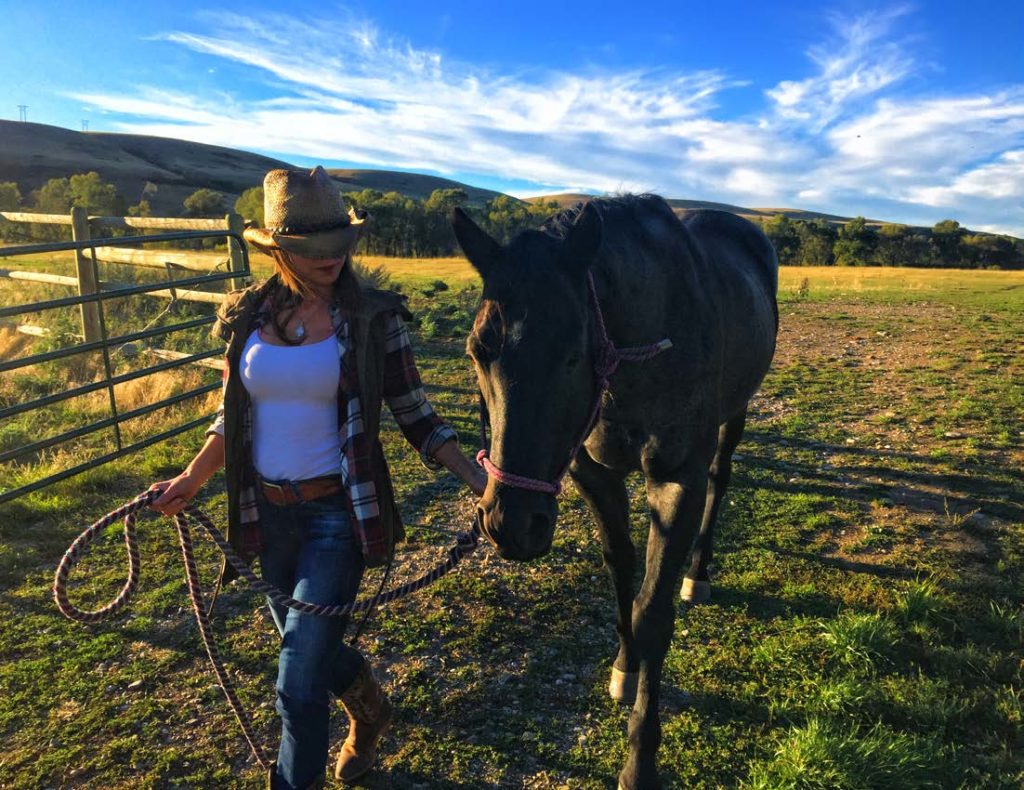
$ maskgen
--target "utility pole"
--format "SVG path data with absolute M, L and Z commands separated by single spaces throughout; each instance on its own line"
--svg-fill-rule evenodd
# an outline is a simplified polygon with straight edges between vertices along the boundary
M 85 132 L 89 130 L 89 121 L 86 119 L 82 119 L 81 123 L 82 127 L 82 131 Z
M 19 120 L 23 122 L 27 121 L 27 113 L 28 105 L 18 105 L 19 113 Z

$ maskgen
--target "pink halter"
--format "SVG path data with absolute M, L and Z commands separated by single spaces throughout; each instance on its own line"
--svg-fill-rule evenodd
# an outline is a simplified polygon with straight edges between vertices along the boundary
M 603 394 L 609 387 L 609 380 L 621 361 L 645 361 L 672 347 L 672 342 L 667 338 L 657 343 L 638 347 L 618 348 L 608 337 L 592 274 L 588 272 L 588 283 L 599 330 L 601 345 L 595 364 L 598 383 L 592 410 L 584 431 L 570 453 L 566 464 L 553 483 L 517 475 L 500 469 L 489 460 L 487 448 L 485 407 L 481 396 L 481 442 L 484 448 L 477 453 L 476 460 L 491 477 L 508 486 L 557 495 L 561 492 L 563 479 L 580 449 L 599 419 Z

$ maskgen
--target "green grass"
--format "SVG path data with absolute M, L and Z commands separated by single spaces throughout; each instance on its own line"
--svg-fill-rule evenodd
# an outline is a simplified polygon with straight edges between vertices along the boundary
M 779 790 L 786 787 L 795 790 L 862 790 L 866 788 L 939 788 L 950 784 L 947 752 L 933 737 L 909 735 L 876 725 L 866 730 L 842 721 L 824 721 L 814 718 L 786 732 L 774 756 L 754 765 L 750 779 L 744 786 L 759 790 Z
M 680 612 L 663 682 L 661 773 L 668 788 L 1012 788 L 1024 784 L 1024 457 L 1022 446 L 1021 273 L 789 269 L 782 271 L 781 342 L 774 367 L 754 403 L 720 522 L 712 603 Z M 189 609 L 175 535 L 169 523 L 150 517 L 140 522 L 143 569 L 140 589 L 127 613 L 89 627 L 65 621 L 54 609 L 49 590 L 59 556 L 84 526 L 150 484 L 177 473 L 203 439 L 198 431 L 0 507 L 0 734 L 0 785 L 16 788 L 261 788 L 261 779 L 207 665 Z M 571 487 L 560 502 L 560 524 L 551 554 L 527 565 L 506 564 L 485 547 L 435 587 L 377 613 L 360 644 L 379 668 L 399 713 L 369 787 L 462 787 L 613 788 L 625 754 L 626 712 L 605 693 L 615 648 L 613 600 L 588 512 Z M 404 261 L 417 275 L 395 275 L 414 308 L 418 359 L 434 405 L 455 426 L 467 451 L 477 445 L 474 379 L 461 347 L 476 298 L 471 276 L 440 292 L 430 263 Z M 411 541 L 400 553 L 398 582 L 441 559 L 449 530 L 465 529 L 473 502 L 451 478 L 424 470 L 389 421 L 385 439 Z M 278 640 L 257 595 L 232 587 L 218 604 L 217 637 L 266 750 L 276 749 L 277 724 L 271 701 Z M 80 606 L 98 606 L 118 592 L 125 576 L 122 541 L 114 528 L 74 575 L 72 597 Z M 632 478 L 634 538 L 642 546 L 646 533 L 642 480 Z M 224 517 L 223 483 L 218 477 L 206 489 L 200 506 L 221 523 Z M 208 585 L 218 565 L 214 550 L 202 543 L 199 566 Z M 16 443 L 39 428 L 0 425 L 0 443 Z M 345 736 L 340 714 L 332 725 L 332 744 Z M 54 372 L 33 385 L 43 391 L 61 379 Z M 35 474 L 67 459 L 39 458 Z M 806 293 L 790 298 L 806 276 Z

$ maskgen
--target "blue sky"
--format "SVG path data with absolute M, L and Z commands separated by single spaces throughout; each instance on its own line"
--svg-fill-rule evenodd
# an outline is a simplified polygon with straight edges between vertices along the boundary
M 80 4 L 40 1 L 6 6 L 0 36 L 0 117 L 18 119 L 18 104 L 27 104 L 29 120 L 72 128 L 163 135 L 263 152 L 295 163 L 404 169 L 435 173 L 522 196 L 563 191 L 649 190 L 673 197 L 713 200 L 760 207 L 796 207 L 920 224 L 952 217 L 973 228 L 1024 234 L 1024 3 L 1007 0 L 903 4 L 748 2 L 443 3 L 192 3 L 104 2 L 84 16 Z

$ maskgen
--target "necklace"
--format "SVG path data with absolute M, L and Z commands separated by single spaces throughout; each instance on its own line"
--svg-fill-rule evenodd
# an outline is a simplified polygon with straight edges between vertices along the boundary
M 302 343 L 307 334 L 303 316 L 297 314 L 297 324 L 294 330 L 294 335 L 295 339 Z M 310 303 L 314 305 L 313 309 L 315 310 L 318 302 L 322 302 L 323 298 L 316 294 Z M 297 309 L 295 313 L 299 313 Z

